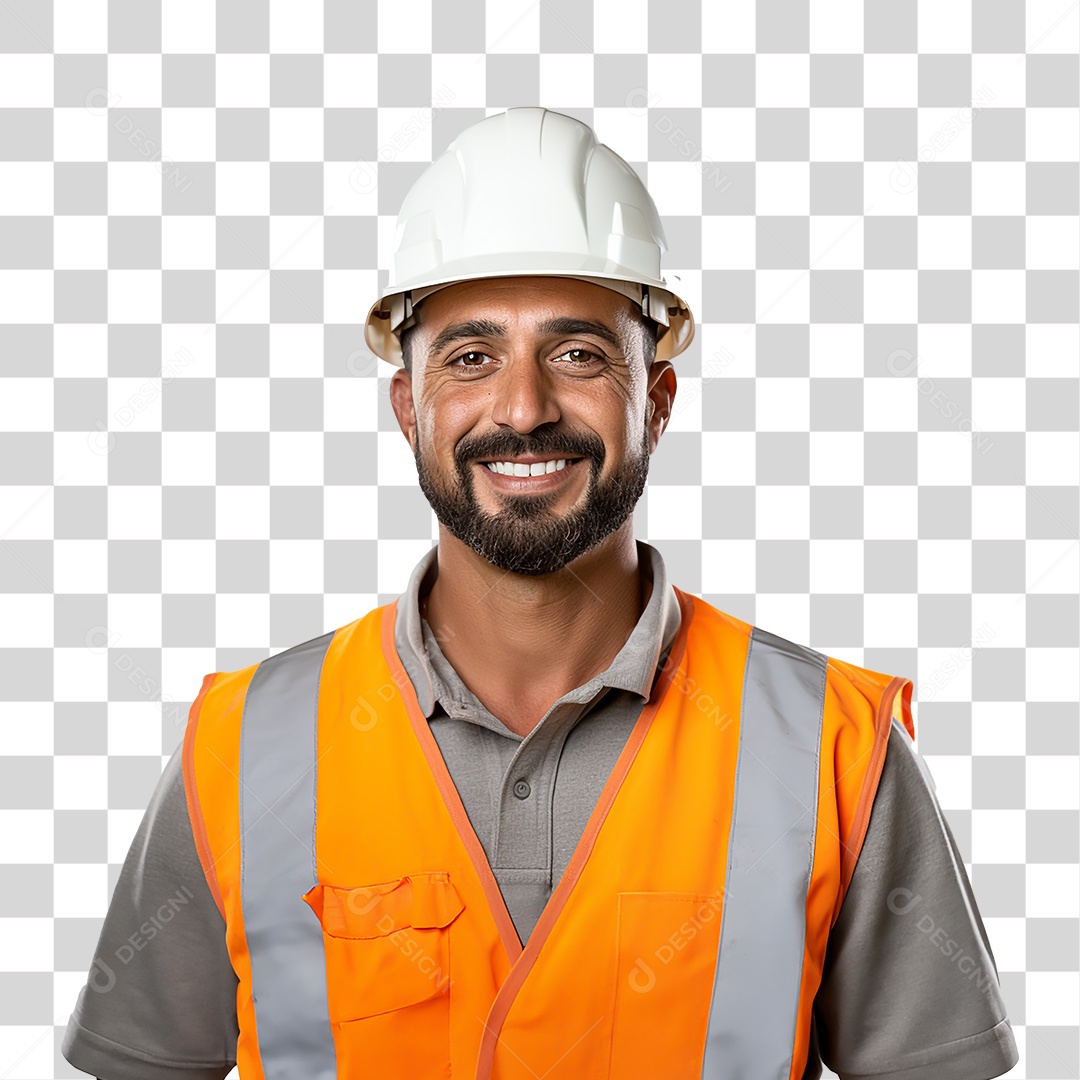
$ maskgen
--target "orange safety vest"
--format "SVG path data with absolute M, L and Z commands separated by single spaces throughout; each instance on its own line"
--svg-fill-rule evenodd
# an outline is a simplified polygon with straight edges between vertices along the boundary
M 237 1063 L 241 1080 L 351 1080 L 458 1077 L 485 1080 L 579 1080 L 587 1078 L 798 1080 L 803 1074 L 828 936 L 840 910 L 864 838 L 892 725 L 914 738 L 910 682 L 841 661 L 759 629 L 675 587 L 683 619 L 667 660 L 598 800 L 574 854 L 524 948 L 394 646 L 395 600 L 338 629 L 239 671 L 207 674 L 190 712 L 182 758 L 189 813 L 206 879 L 225 921 L 227 948 L 239 979 Z

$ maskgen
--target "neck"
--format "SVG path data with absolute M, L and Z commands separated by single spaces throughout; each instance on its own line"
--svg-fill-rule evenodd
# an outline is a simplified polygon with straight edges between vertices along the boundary
M 493 714 L 515 729 L 532 728 L 555 700 L 606 668 L 622 648 L 641 615 L 652 589 L 651 573 L 640 567 L 631 518 L 602 542 L 557 573 L 535 576 L 511 573 L 494 566 L 441 527 L 434 581 L 420 606 L 443 653 L 466 685 Z

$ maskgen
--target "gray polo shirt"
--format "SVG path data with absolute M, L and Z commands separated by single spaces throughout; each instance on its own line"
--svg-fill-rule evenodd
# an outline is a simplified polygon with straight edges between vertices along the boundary
M 926 765 L 895 721 L 864 845 L 829 945 L 815 1012 L 811 1052 L 803 1080 L 817 1080 L 823 1059 L 845 1080 L 984 1080 L 1005 1073 L 1017 1060 L 991 950 L 955 841 L 941 812 Z M 395 644 L 523 942 L 527 940 L 575 848 L 607 778 L 645 702 L 679 626 L 680 612 L 658 550 L 638 540 L 642 570 L 653 579 L 649 600 L 637 624 L 608 669 L 557 700 L 526 737 L 511 731 L 470 692 L 447 661 L 418 606 L 437 552 L 435 546 L 417 563 L 399 603 Z M 130 847 L 105 918 L 87 984 L 81 989 L 62 1043 L 62 1053 L 74 1067 L 105 1080 L 222 1080 L 234 1068 L 238 1030 L 235 1003 L 237 981 L 224 940 L 225 924 L 205 881 L 188 818 L 179 745 L 169 759 Z M 166 900 L 183 892 L 189 901 L 151 940 L 143 928 Z
M 419 599 L 431 586 L 424 580 L 436 560 L 437 546 L 428 551 L 413 571 L 395 628 L 395 644 L 470 820 L 484 848 L 523 945 L 529 937 L 572 856 L 607 779 L 651 693 L 653 682 L 679 628 L 681 612 L 658 549 L 639 541 L 640 562 L 653 583 L 648 602 L 625 644 L 607 669 L 557 700 L 526 737 L 512 731 L 470 692 L 444 656 L 426 619 L 419 617 Z

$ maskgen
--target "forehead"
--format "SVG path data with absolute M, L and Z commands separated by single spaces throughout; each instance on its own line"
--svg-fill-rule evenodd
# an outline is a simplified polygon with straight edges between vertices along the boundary
M 635 308 L 629 298 L 601 285 L 575 279 L 544 276 L 521 276 L 483 279 L 456 283 L 427 296 L 417 306 L 420 325 L 434 334 L 448 324 L 467 318 L 486 317 L 513 327 L 525 327 L 548 319 L 553 315 L 575 315 L 606 323 L 617 331 L 630 330 L 636 321 Z

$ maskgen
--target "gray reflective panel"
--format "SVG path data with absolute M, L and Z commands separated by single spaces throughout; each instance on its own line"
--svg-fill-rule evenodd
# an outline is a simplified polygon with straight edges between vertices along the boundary
M 789 1080 L 803 963 L 807 894 L 812 870 L 817 818 L 817 795 L 827 656 L 754 627 L 751 633 L 744 680 L 732 822 L 719 951 L 702 1074 L 704 1080 Z
M 259 1050 L 267 1080 L 335 1080 L 336 1058 L 328 1014 L 324 948 L 320 922 L 301 896 L 315 884 L 315 818 L 317 707 L 322 663 L 334 631 L 264 660 L 254 673 L 246 697 L 241 728 L 240 771 L 241 897 L 249 954 Z

